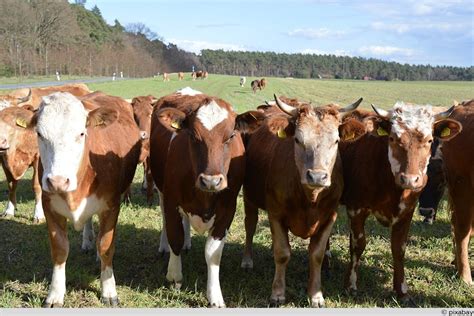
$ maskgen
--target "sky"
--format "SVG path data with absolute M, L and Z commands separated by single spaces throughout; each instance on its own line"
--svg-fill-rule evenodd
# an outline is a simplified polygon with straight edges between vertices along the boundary
M 186 50 L 199 54 L 201 49 L 216 49 L 250 51 L 271 51 L 284 53 L 329 54 L 375 58 L 403 63 L 460 66 L 474 66 L 474 0 L 286 0 L 166 0 L 87 0 L 86 5 L 89 9 L 97 5 L 108 23 L 112 25 L 116 18 L 123 25 L 139 22 L 143 23 L 167 42 L 171 42 Z

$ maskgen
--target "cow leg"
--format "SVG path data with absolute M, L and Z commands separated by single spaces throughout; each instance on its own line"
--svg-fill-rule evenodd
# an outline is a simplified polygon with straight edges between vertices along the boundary
M 169 241 L 168 241 L 166 225 L 166 220 L 162 204 L 160 204 L 161 213 L 162 217 L 162 231 L 160 235 L 160 240 L 159 251 L 158 249 L 159 254 L 169 253 L 170 251 Z M 182 224 L 184 232 L 184 239 L 183 250 L 191 250 L 191 242 L 190 223 L 188 217 L 182 217 Z M 159 192 L 159 198 L 161 202 L 163 200 L 163 196 L 161 192 Z
M 42 191 L 39 177 L 38 173 L 38 169 L 39 159 L 35 159 L 34 163 L 33 164 L 33 178 L 32 180 L 33 190 L 35 194 L 35 204 L 34 217 L 33 222 L 36 223 L 40 223 L 45 221 L 45 218 L 42 203 Z
M 88 220 L 87 220 L 85 224 L 83 229 L 82 240 L 81 250 L 84 252 L 87 252 L 94 249 L 94 246 L 95 234 L 92 222 L 92 217 Z
M 149 160 L 148 156 L 144 163 L 145 176 L 144 177 L 146 184 L 147 201 L 148 205 L 151 205 L 153 201 L 153 197 L 154 183 L 150 167 L 149 166 Z
M 473 283 L 469 261 L 469 248 L 470 236 L 472 232 L 472 225 L 474 210 L 474 201 L 469 201 L 464 204 L 458 204 L 456 200 L 453 207 L 452 223 L 454 234 L 455 261 L 458 273 L 460 278 L 469 285 L 473 285 Z
M 352 210 L 348 210 L 348 215 L 350 223 L 350 261 L 349 268 L 346 275 L 346 280 L 345 282 L 347 291 L 352 295 L 356 295 L 357 293 L 358 267 L 359 269 L 360 259 L 365 249 L 366 245 L 366 235 L 364 226 L 368 213 L 365 209 L 361 209 L 356 211 Z
M 48 295 L 42 307 L 50 308 L 48 307 L 61 307 L 64 302 L 64 297 L 66 290 L 66 273 L 65 275 L 66 262 L 69 250 L 69 243 L 67 235 L 67 219 L 64 217 L 52 211 L 45 212 L 51 249 L 51 255 L 53 263 L 53 271 L 51 283 Z
M 164 215 L 165 233 L 169 242 L 170 258 L 169 256 L 168 268 L 166 277 L 168 281 L 173 283 L 174 287 L 178 289 L 181 287 L 183 278 L 181 258 L 180 254 L 184 243 L 184 231 L 181 216 L 178 211 L 178 206 L 173 203 L 170 203 L 168 199 L 164 199 L 162 194 L 161 199 L 162 203 L 161 205 Z
M 396 292 L 398 297 L 402 302 L 412 304 L 409 297 L 407 284 L 405 279 L 404 268 L 404 259 L 407 239 L 411 221 L 414 209 L 405 211 L 412 212 L 408 216 L 391 226 L 391 248 L 393 260 L 394 269 L 393 284 L 394 291 Z
M 285 293 L 286 281 L 285 281 L 287 265 L 290 259 L 291 251 L 288 236 L 288 229 L 282 225 L 280 221 L 273 219 L 269 215 L 273 246 L 275 269 L 275 273 L 272 288 L 272 293 L 270 299 L 270 304 L 276 306 L 285 302 Z
M 258 220 L 258 208 L 250 201 L 244 196 L 245 223 L 246 239 L 244 252 L 241 264 L 241 268 L 248 269 L 253 269 L 253 240 Z
M 119 206 L 115 206 L 114 208 L 104 212 L 99 215 L 100 226 L 96 245 L 101 262 L 101 273 L 100 277 L 101 287 L 101 300 L 104 305 L 113 307 L 118 306 L 119 302 L 118 296 L 117 294 L 112 262 L 115 250 L 115 246 L 114 242 L 115 236 L 115 231 L 119 210 Z
M 338 214 L 334 211 L 333 215 L 327 224 L 317 231 L 317 233 L 311 237 L 309 248 L 309 264 L 310 262 L 309 270 L 308 295 L 311 301 L 312 307 L 324 307 L 324 299 L 321 288 L 321 268 L 332 227 Z
M 131 204 L 131 183 L 127 188 L 123 194 L 123 203 L 127 204 Z
M 2 167 L 6 176 L 6 179 L 8 184 L 8 188 L 9 198 L 7 206 L 2 216 L 6 217 L 13 216 L 14 216 L 15 211 L 16 207 L 16 196 L 17 180 L 14 179 L 12 174 L 10 172 L 5 166 L 3 160 L 2 161 Z
M 222 238 L 215 237 L 210 234 L 207 239 L 205 247 L 205 257 L 207 265 L 207 271 L 208 275 L 207 284 L 207 297 L 210 307 L 225 307 L 225 305 L 221 290 L 219 278 L 220 263 L 225 242 L 225 236 Z

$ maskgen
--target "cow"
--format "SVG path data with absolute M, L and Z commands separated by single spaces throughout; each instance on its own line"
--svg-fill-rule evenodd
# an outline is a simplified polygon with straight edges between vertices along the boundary
M 299 104 L 298 108 L 287 104 L 275 96 L 276 105 L 286 114 L 280 114 L 275 111 L 268 115 L 264 125 L 248 137 L 246 148 L 246 175 L 243 188 L 244 193 L 246 244 L 241 266 L 245 268 L 253 268 L 252 249 L 252 242 L 258 218 L 258 208 L 267 210 L 272 236 L 275 267 L 275 273 L 270 301 L 273 306 L 285 302 L 285 278 L 286 268 L 290 258 L 290 247 L 288 237 L 288 231 L 304 239 L 310 238 L 309 253 L 309 268 L 308 295 L 313 307 L 324 307 L 324 299 L 321 289 L 321 266 L 330 232 L 337 216 L 338 203 L 343 189 L 341 160 L 338 151 L 338 142 L 353 141 L 365 134 L 365 126 L 357 120 L 348 120 L 342 123 L 343 117 L 358 107 L 363 98 L 344 108 L 332 104 L 320 107 L 313 107 L 308 104 Z
M 178 75 L 178 79 L 179 81 L 184 80 L 184 73 L 183 72 L 179 72 Z
M 9 195 L 7 207 L 2 215 L 6 217 L 14 216 L 17 203 L 16 198 L 16 190 L 18 182 L 23 176 L 29 167 L 33 167 L 33 176 L 32 183 L 35 196 L 34 223 L 39 223 L 45 221 L 41 198 L 41 187 L 38 178 L 38 169 L 39 157 L 38 146 L 35 132 L 27 128 L 27 123 L 34 116 L 30 105 L 22 107 L 8 107 L 0 112 L 0 156 L 2 167 L 6 176 L 8 185 Z
M 251 82 L 251 87 L 254 93 L 256 93 L 257 89 L 262 90 L 260 83 L 260 80 L 256 79 Z
M 191 74 L 191 77 L 193 81 L 195 81 L 197 77 L 197 75 L 195 71 L 194 70 Z
M 133 112 L 134 118 L 144 138 L 142 146 L 142 150 L 139 161 L 143 163 L 144 173 L 144 179 L 143 186 L 146 190 L 147 202 L 151 204 L 153 197 L 153 193 L 154 185 L 149 164 L 149 139 L 151 123 L 151 117 L 153 109 L 154 104 L 157 100 L 154 96 L 150 95 L 146 96 L 141 96 L 135 97 L 131 100 L 131 104 L 133 108 Z
M 205 256 L 208 269 L 207 298 L 210 306 L 225 307 L 219 280 L 219 269 L 225 238 L 234 216 L 236 208 L 236 200 L 244 178 L 245 165 L 244 148 L 240 133 L 257 128 L 264 118 L 264 114 L 258 111 L 251 111 L 238 115 L 233 110 L 230 104 L 220 98 L 208 96 L 190 88 L 186 88 L 159 99 L 153 111 L 151 125 L 150 148 L 150 162 L 153 178 L 162 196 L 160 205 L 164 214 L 164 222 L 167 238 L 171 249 L 166 278 L 177 287 L 182 285 L 181 251 L 185 242 L 182 218 L 188 218 L 195 230 L 199 233 L 209 232 L 205 247 Z
M 452 213 L 451 222 L 454 234 L 455 262 L 458 274 L 463 281 L 472 286 L 473 284 L 469 262 L 469 247 L 470 239 L 474 234 L 474 199 L 473 195 L 474 183 L 474 153 L 471 145 L 474 141 L 474 99 L 472 100 L 463 102 L 460 106 L 456 107 L 450 118 L 461 123 L 462 127 L 462 131 L 453 139 L 449 141 L 443 141 L 441 148 L 441 156 L 443 161 L 444 171 L 438 172 L 434 171 L 434 174 L 429 174 L 428 184 L 422 195 L 428 195 L 422 204 L 420 198 L 420 210 L 423 206 L 428 208 L 434 206 L 441 197 L 443 192 L 441 189 L 446 182 L 448 188 L 449 202 Z M 448 137 L 454 135 L 459 127 L 453 123 L 445 128 L 440 132 Z M 434 210 L 436 214 L 436 208 Z
M 240 79 L 240 86 L 243 87 L 244 87 L 244 86 L 246 82 L 246 78 L 245 76 L 241 76 Z
M 170 81 L 170 78 L 168 73 L 164 72 L 162 76 L 163 78 L 163 82 Z
M 383 225 L 391 229 L 391 248 L 394 269 L 393 280 L 393 288 L 402 303 L 410 305 L 414 304 L 409 295 L 404 272 L 404 257 L 411 220 L 419 196 L 427 180 L 426 173 L 430 156 L 431 145 L 434 137 L 447 141 L 459 131 L 453 130 L 450 137 L 440 133 L 440 129 L 450 124 L 460 126 L 457 122 L 447 119 L 453 108 L 435 115 L 430 105 L 416 105 L 397 102 L 391 110 L 386 111 L 372 105 L 374 112 L 357 113 L 358 117 L 364 121 L 370 132 L 355 142 L 340 145 L 344 176 L 344 188 L 341 203 L 346 206 L 350 224 L 350 261 L 345 280 L 346 288 L 350 294 L 357 294 L 358 268 L 361 256 L 366 246 L 366 237 L 364 225 L 367 218 L 371 213 Z
M 120 197 L 132 181 L 141 150 L 141 137 L 137 126 L 129 109 L 130 105 L 120 98 L 98 94 L 82 101 L 69 93 L 57 92 L 43 98 L 42 102 L 38 111 L 27 124 L 37 133 L 40 156 L 39 178 L 43 190 L 42 201 L 48 229 L 53 265 L 52 280 L 48 295 L 44 303 L 43 307 L 55 307 L 62 306 L 66 289 L 65 268 L 69 250 L 69 244 L 67 236 L 67 220 L 71 221 L 74 229 L 79 230 L 88 227 L 92 215 L 97 214 L 99 218 L 99 231 L 96 244 L 101 263 L 101 299 L 104 304 L 114 306 L 119 305 L 112 265 L 114 250 L 115 228 L 120 207 Z M 92 236 L 83 236 L 83 248 L 93 247 Z M 84 229 L 92 235 L 94 231 Z M 91 244 L 84 244 L 87 239 Z
M 13 106 L 21 106 L 30 105 L 32 106 L 35 111 L 39 106 L 42 100 L 42 97 L 58 91 L 67 92 L 79 97 L 84 96 L 92 92 L 85 84 L 79 83 L 81 84 L 69 84 L 58 86 L 45 87 L 41 88 L 21 89 L 16 90 L 7 95 L 0 96 L 0 108 L 4 107 Z
M 203 80 L 208 78 L 208 72 L 206 71 L 204 71 L 202 77 Z
M 263 77 L 260 81 L 260 85 L 261 89 L 260 90 L 264 89 L 266 86 L 266 79 L 264 78 Z
M 203 71 L 196 71 L 198 72 L 194 72 L 195 76 L 195 78 L 199 78 L 203 79 Z

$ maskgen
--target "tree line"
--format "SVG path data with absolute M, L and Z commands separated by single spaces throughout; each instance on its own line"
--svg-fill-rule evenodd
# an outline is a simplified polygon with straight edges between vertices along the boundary
M 320 78 L 382 80 L 474 80 L 474 67 L 433 66 L 427 65 L 413 65 L 390 62 L 369 58 L 327 55 L 292 54 L 269 52 L 256 52 L 209 50 L 203 50 L 200 59 L 204 67 L 210 72 L 231 75 L 258 76 L 256 77 L 269 76 L 304 78 Z

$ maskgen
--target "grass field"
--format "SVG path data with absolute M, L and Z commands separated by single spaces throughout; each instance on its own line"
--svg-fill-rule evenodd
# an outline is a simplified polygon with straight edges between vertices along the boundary
M 171 82 L 165 83 L 158 79 L 147 79 L 95 84 L 90 84 L 91 89 L 129 98 L 136 95 L 153 94 L 158 97 L 182 87 L 189 86 L 207 93 L 220 96 L 232 103 L 239 112 L 256 106 L 276 93 L 312 101 L 315 105 L 335 101 L 341 104 L 349 103 L 361 96 L 365 98 L 364 106 L 374 103 L 387 108 L 397 100 L 444 105 L 450 105 L 453 99 L 461 100 L 473 97 L 474 86 L 473 82 L 387 82 L 323 81 L 270 78 L 266 89 L 254 95 L 249 88 L 251 78 L 247 78 L 247 87 L 240 89 L 238 77 L 211 75 L 208 80 L 178 82 L 174 75 Z M 157 253 L 161 224 L 161 216 L 157 205 L 148 206 L 140 190 L 142 171 L 139 166 L 134 180 L 131 205 L 123 205 L 118 224 L 114 268 L 118 292 L 122 307 L 205 307 L 207 270 L 204 255 L 205 237 L 193 234 L 193 248 L 183 256 L 183 269 L 184 281 L 181 291 L 169 289 L 165 278 L 167 261 Z M 17 216 L 13 219 L 0 219 L 2 242 L 0 246 L 0 307 L 39 307 L 46 296 L 52 271 L 46 225 L 31 225 L 34 206 L 30 170 L 19 184 Z M 422 224 L 420 216 L 415 215 L 410 232 L 405 263 L 408 286 L 415 302 L 421 307 L 474 307 L 474 290 L 457 279 L 452 261 L 452 243 L 446 201 L 442 201 L 442 210 L 433 226 Z M 343 290 L 343 281 L 348 262 L 348 227 L 345 212 L 341 207 L 331 238 L 332 261 L 330 272 L 323 275 L 323 291 L 328 307 L 399 307 L 392 291 L 392 266 L 389 231 L 370 217 L 367 223 L 368 244 L 361 262 L 358 298 L 348 297 Z M 228 236 L 222 259 L 220 276 L 223 295 L 228 307 L 267 307 L 274 270 L 269 226 L 265 213 L 261 212 L 255 240 L 254 271 L 241 271 L 240 263 L 245 235 L 243 221 L 243 204 L 239 197 L 237 213 Z M 94 254 L 85 254 L 80 251 L 80 234 L 69 227 L 70 253 L 67 265 L 67 288 L 65 307 L 100 307 L 99 265 Z M 308 272 L 307 241 L 291 236 L 292 254 L 287 273 L 287 307 L 309 307 L 306 290 Z M 5 208 L 7 197 L 7 188 L 3 172 L 0 176 L 0 200 Z

